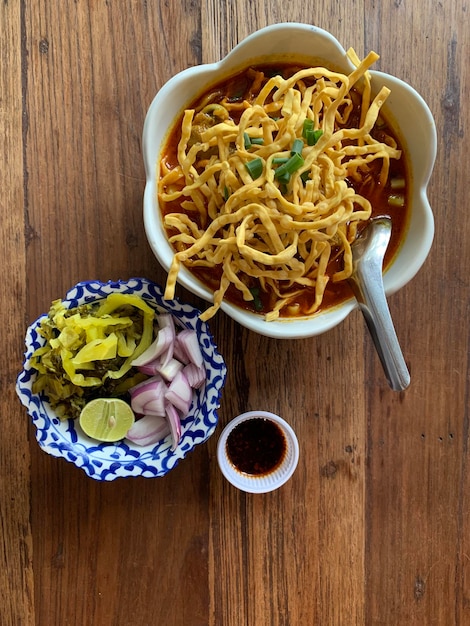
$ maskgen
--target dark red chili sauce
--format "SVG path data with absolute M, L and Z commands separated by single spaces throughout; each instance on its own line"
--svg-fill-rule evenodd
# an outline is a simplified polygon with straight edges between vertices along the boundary
M 283 432 L 276 423 L 268 419 L 260 417 L 254 417 L 238 424 L 229 434 L 226 443 L 226 452 L 231 462 L 239 471 L 247 474 L 259 476 L 269 474 L 279 467 L 284 460 L 287 449 L 287 443 Z
M 381 164 L 380 160 L 372 161 L 366 176 L 361 180 L 347 181 L 357 193 L 368 199 L 372 206 L 372 217 L 387 216 L 392 220 L 392 232 L 390 242 L 385 255 L 384 267 L 388 266 L 398 250 L 408 224 L 409 186 L 409 178 L 405 154 L 402 148 L 402 155 L 399 160 L 391 159 L 389 176 L 387 184 L 383 186 L 377 182 Z M 264 72 L 266 82 L 273 74 L 281 74 L 286 79 L 302 67 L 291 64 L 273 66 L 261 66 L 247 69 L 234 76 L 228 78 L 212 88 L 187 107 L 198 111 L 208 104 L 217 103 L 225 98 L 230 102 L 252 101 L 259 91 L 260 86 L 253 92 L 253 76 L 255 72 Z M 271 310 L 270 295 L 263 292 L 252 278 L 248 288 L 257 293 L 254 302 L 246 302 L 238 289 L 230 285 L 224 297 L 237 306 L 262 313 Z M 320 310 L 324 310 L 352 297 L 352 291 L 347 281 L 334 282 L 330 280 L 326 286 Z M 177 148 L 180 137 L 181 123 L 177 123 L 169 137 L 162 155 L 162 160 L 170 170 L 177 165 Z M 192 267 L 187 268 L 212 290 L 218 289 L 222 271 L 221 267 L 209 268 Z M 387 137 L 393 138 L 400 150 L 401 146 L 399 138 L 387 121 L 381 116 L 379 127 L 375 126 L 371 133 L 376 140 L 386 142 Z M 389 182 L 395 179 L 405 180 L 404 194 L 405 206 L 395 207 L 389 204 L 389 198 L 394 192 Z M 304 287 L 303 291 L 296 301 L 299 306 L 299 311 L 296 315 L 303 315 L 313 302 L 314 294 L 312 288 Z M 350 92 L 354 106 L 347 126 L 358 127 L 360 115 L 360 93 L 354 88 Z M 327 272 L 330 276 L 342 269 L 342 255 L 332 253 L 332 260 L 329 264 Z M 162 213 L 185 212 L 178 201 L 164 203 L 160 202 Z M 242 111 L 237 115 L 237 111 L 230 111 L 231 117 L 237 124 Z M 288 312 L 281 310 L 280 316 L 289 316 Z M 172 234 L 171 229 L 167 229 L 168 235 Z

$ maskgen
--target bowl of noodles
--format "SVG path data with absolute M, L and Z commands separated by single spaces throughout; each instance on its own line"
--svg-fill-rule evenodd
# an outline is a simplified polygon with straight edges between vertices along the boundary
M 431 248 L 435 224 L 426 191 L 436 156 L 436 132 L 433 117 L 423 98 L 409 85 L 398 78 L 372 69 L 380 57 L 373 50 L 361 58 L 352 48 L 346 51 L 332 35 L 310 24 L 285 23 L 260 29 L 241 42 L 220 62 L 185 69 L 162 86 L 149 107 L 143 131 L 143 154 L 147 177 L 144 198 L 144 222 L 148 241 L 158 261 L 168 273 L 164 297 L 172 299 L 177 283 L 209 303 L 200 318 L 207 322 L 220 309 L 244 326 L 260 334 L 277 338 L 298 338 L 320 334 L 339 324 L 357 305 L 348 281 L 352 271 L 351 244 L 373 217 L 386 216 L 392 220 L 392 234 L 384 262 L 384 285 L 387 296 L 395 292 L 416 276 Z

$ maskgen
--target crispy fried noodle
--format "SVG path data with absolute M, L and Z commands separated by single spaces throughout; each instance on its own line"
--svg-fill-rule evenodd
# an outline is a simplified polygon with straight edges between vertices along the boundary
M 368 70 L 379 56 L 372 52 L 361 62 L 352 50 L 347 52 L 356 67 L 348 76 L 320 67 L 298 70 L 289 79 L 276 75 L 263 81 L 254 73 L 253 97 L 238 103 L 223 99 L 220 104 L 207 104 L 201 114 L 211 113 L 213 125 L 201 126 L 198 119 L 202 111 L 186 110 L 183 115 L 176 167 L 170 168 L 162 161 L 159 165 L 159 196 L 162 204 L 178 202 L 182 210 L 165 214 L 164 221 L 175 253 L 168 275 L 164 298 L 171 299 L 174 295 L 177 275 L 182 263 L 189 268 L 221 267 L 219 285 L 214 294 L 213 304 L 201 316 L 205 321 L 215 314 L 231 284 L 239 290 L 245 301 L 253 300 L 252 280 L 276 296 L 265 317 L 267 321 L 275 320 L 286 306 L 294 302 L 299 290 L 309 287 L 314 293 L 309 313 L 319 310 L 327 282 L 348 279 L 352 270 L 351 245 L 360 223 L 369 219 L 372 207 L 367 199 L 356 193 L 350 181 L 364 176 L 372 161 L 381 160 L 379 179 L 384 184 L 389 174 L 390 159 L 399 159 L 401 154 L 394 141 L 380 143 L 370 135 L 389 90 L 384 86 L 373 99 Z M 350 115 L 353 108 L 350 90 L 360 82 L 361 118 L 351 127 Z M 333 256 L 339 254 L 343 257 L 342 267 L 329 276 L 326 269 Z

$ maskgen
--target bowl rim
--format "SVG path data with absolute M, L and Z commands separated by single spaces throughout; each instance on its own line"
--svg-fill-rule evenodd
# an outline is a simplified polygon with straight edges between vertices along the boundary
M 188 79 L 194 78 L 202 91 L 202 84 L 213 84 L 222 73 L 227 75 L 246 64 L 248 60 L 261 59 L 269 54 L 262 46 L 272 47 L 274 38 L 282 34 L 292 45 L 302 37 L 310 38 L 319 45 L 327 47 L 335 57 L 335 65 L 344 71 L 354 69 L 344 48 L 331 33 L 314 25 L 297 22 L 284 22 L 270 25 L 255 31 L 241 41 L 219 61 L 187 68 L 172 76 L 157 92 L 148 109 L 143 128 L 142 142 L 146 181 L 143 203 L 144 226 L 149 244 L 155 256 L 167 273 L 174 253 L 166 240 L 159 220 L 154 219 L 158 204 L 156 197 L 156 164 L 161 147 L 167 135 L 168 129 L 162 134 L 158 145 L 153 141 L 165 100 L 171 93 L 180 91 Z M 422 135 L 426 141 L 426 148 L 421 150 L 418 176 L 413 176 L 413 217 L 421 223 L 412 225 L 414 236 L 419 237 L 419 245 L 406 255 L 406 261 L 396 264 L 404 247 L 410 236 L 410 225 L 401 246 L 384 274 L 384 287 L 387 296 L 393 294 L 413 279 L 424 263 L 430 251 L 434 237 L 434 218 L 427 194 L 427 189 L 434 165 L 437 151 L 437 135 L 434 119 L 426 102 L 416 90 L 401 79 L 377 70 L 370 70 L 373 84 L 385 84 L 412 102 L 415 115 L 421 118 Z M 318 312 L 309 317 L 295 318 L 283 318 L 267 323 L 261 315 L 247 311 L 224 300 L 220 308 L 238 323 L 262 335 L 277 338 L 302 338 L 324 333 L 339 324 L 358 306 L 355 298 L 351 297 L 335 306 Z M 213 302 L 213 293 L 182 265 L 177 278 L 179 284 L 207 302 Z M 194 98 L 194 94 L 182 101 L 182 109 Z M 416 162 L 410 157 L 410 149 L 407 145 L 408 161 L 415 168 Z M 389 114 L 390 104 L 388 100 L 385 106 Z M 173 123 L 177 116 L 173 108 Z M 252 52 L 255 47 L 258 51 L 254 57 Z
M 163 301 L 163 288 L 146 278 L 131 278 L 127 280 L 102 282 L 97 280 L 80 282 L 70 289 L 62 300 L 72 309 L 78 303 L 97 301 L 110 293 L 137 293 L 155 310 L 168 310 L 175 318 L 175 322 L 183 328 L 194 328 L 198 334 L 207 374 L 206 386 L 195 392 L 190 412 L 182 421 L 182 438 L 176 450 L 172 451 L 170 436 L 153 445 L 140 447 L 125 439 L 115 443 L 100 443 L 88 437 L 81 431 L 78 420 L 61 420 L 55 416 L 46 398 L 31 391 L 36 372 L 28 362 L 33 351 L 45 342 L 38 332 L 40 323 L 48 314 L 42 314 L 28 327 L 25 338 L 25 348 L 23 368 L 17 376 L 16 391 L 20 401 L 25 407 L 35 429 L 36 439 L 41 449 L 52 456 L 60 457 L 82 469 L 91 478 L 101 481 L 111 481 L 118 478 L 141 476 L 150 478 L 164 476 L 192 451 L 196 445 L 203 443 L 213 434 L 218 423 L 218 411 L 227 372 L 227 368 L 207 324 L 199 320 L 200 310 L 176 298 L 170 301 Z

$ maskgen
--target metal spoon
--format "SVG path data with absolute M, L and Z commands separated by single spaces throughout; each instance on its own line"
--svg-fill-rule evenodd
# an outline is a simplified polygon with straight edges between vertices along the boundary
M 382 270 L 384 257 L 391 235 L 391 221 L 386 217 L 373 219 L 369 225 L 352 245 L 353 271 L 350 283 L 372 337 L 386 376 L 392 389 L 398 391 L 406 389 L 410 382 L 410 377 L 397 337 L 387 303 L 383 283 Z

